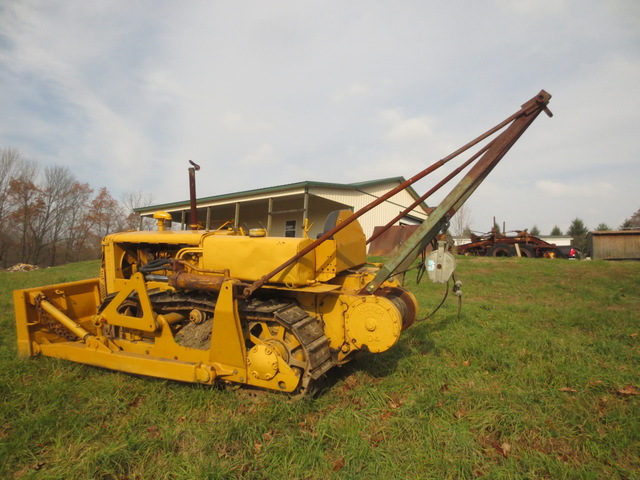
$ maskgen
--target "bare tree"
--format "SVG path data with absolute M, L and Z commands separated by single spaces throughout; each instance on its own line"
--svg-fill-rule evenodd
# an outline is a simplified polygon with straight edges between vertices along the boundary
M 100 252 L 100 242 L 103 237 L 111 233 L 124 229 L 126 216 L 123 208 L 111 195 L 109 191 L 105 187 L 101 187 L 96 195 L 91 201 L 89 206 L 82 218 L 80 227 L 86 236 L 84 240 L 94 256 L 99 256 Z
M 7 254 L 12 242 L 11 228 L 11 224 L 7 219 L 10 213 L 10 207 L 8 203 L 8 199 L 10 190 L 10 183 L 14 176 L 22 160 L 22 158 L 17 150 L 5 147 L 0 149 L 0 265 L 6 266 Z
M 19 256 L 21 262 L 32 263 L 32 245 L 34 224 L 38 223 L 38 217 L 42 209 L 42 204 L 41 191 L 36 184 L 39 168 L 37 164 L 33 161 L 24 160 L 19 164 L 16 176 L 9 181 L 9 188 L 8 201 L 11 207 L 11 212 L 10 217 L 15 226 L 17 227 L 15 231 L 19 246 Z
M 629 229 L 635 229 L 640 227 L 640 209 L 638 209 L 630 218 L 626 218 L 624 222 L 618 227 L 622 230 Z
M 121 197 L 121 201 L 128 215 L 126 219 L 126 228 L 132 230 L 140 229 L 145 230 L 153 228 L 154 223 L 153 219 L 146 217 L 142 217 L 133 210 L 136 208 L 152 205 L 155 201 L 153 194 L 138 190 L 137 192 L 127 192 Z
M 451 220 L 451 227 L 454 235 L 459 236 L 463 236 L 471 230 L 472 221 L 471 216 L 471 211 L 468 205 L 462 205 L 455 213 Z
M 78 182 L 70 170 L 63 166 L 47 166 L 42 171 L 36 162 L 24 159 L 17 150 L 10 148 L 0 148 L 0 266 L 5 267 L 11 262 L 37 263 L 46 262 L 50 265 L 83 259 L 96 258 L 100 253 L 100 242 L 105 235 L 128 228 L 137 228 L 144 220 L 133 212 L 133 208 L 152 204 L 153 196 L 141 192 L 127 194 L 122 203 L 115 200 L 104 186 L 95 194 L 88 184 Z
M 77 183 L 72 173 L 67 167 L 57 166 L 46 167 L 44 173 L 44 183 L 42 187 L 45 212 L 46 217 L 42 222 L 42 226 L 39 232 L 40 241 L 39 246 L 41 249 L 46 247 L 49 253 L 49 265 L 55 265 L 57 261 L 57 253 L 63 230 L 64 230 L 66 217 L 73 206 L 74 197 L 73 190 Z
M 83 183 L 75 182 L 69 197 L 70 206 L 65 217 L 62 234 L 65 240 L 65 262 L 71 262 L 79 260 L 86 248 L 90 232 L 88 222 L 88 212 L 90 208 L 90 204 L 93 191 L 87 183 Z
M 123 208 L 111 195 L 105 187 L 100 188 L 97 194 L 92 198 L 93 191 L 88 184 L 82 184 L 76 183 L 75 190 L 76 194 L 74 204 L 80 207 L 70 209 L 67 216 L 66 226 L 67 248 L 66 257 L 68 261 L 75 261 L 85 258 L 97 258 L 100 254 L 100 246 L 102 238 L 109 234 L 123 229 L 125 216 Z

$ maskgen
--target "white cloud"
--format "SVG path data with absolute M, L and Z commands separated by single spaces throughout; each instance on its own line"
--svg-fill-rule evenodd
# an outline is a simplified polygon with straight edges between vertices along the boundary
M 157 101 L 167 103 L 180 102 L 184 94 L 180 83 L 175 77 L 172 71 L 160 68 L 162 69 L 151 69 L 142 75 L 144 84 L 143 90 L 151 97 L 152 101 Z
M 556 197 L 579 197 L 592 198 L 613 192 L 615 189 L 613 185 L 607 182 L 598 182 L 590 184 L 583 184 L 579 185 L 563 183 L 555 181 L 543 180 L 535 182 L 535 187 L 544 193 L 552 195 Z
M 262 144 L 255 150 L 245 155 L 241 160 L 241 165 L 252 167 L 270 167 L 278 164 L 279 161 L 277 153 L 274 147 L 269 144 Z
M 434 133 L 433 125 L 434 120 L 426 116 L 420 116 L 409 118 L 405 116 L 401 109 L 392 109 L 390 110 L 385 110 L 379 113 L 380 118 L 386 125 L 388 130 L 384 138 L 392 143 L 421 142 L 427 141 Z
M 159 202 L 186 199 L 187 187 L 176 188 L 176 178 L 186 178 L 187 158 L 202 164 L 200 192 L 205 195 L 306 180 L 356 181 L 387 176 L 411 176 L 506 117 L 543 87 L 554 95 L 550 106 L 556 117 L 537 121 L 487 180 L 497 187 L 482 185 L 472 211 L 480 218 L 511 218 L 519 226 L 556 224 L 585 212 L 594 212 L 588 224 L 604 221 L 612 224 L 637 210 L 637 188 L 630 179 L 639 178 L 636 132 L 640 119 L 639 3 L 631 0 L 569 2 L 562 0 L 497 0 L 487 3 L 402 0 L 393 4 L 360 1 L 317 4 L 205 2 L 193 3 L 112 1 L 105 3 L 26 0 L 8 3 L 0 9 L 0 107 L 0 145 L 12 146 L 41 161 L 71 166 L 81 180 L 117 191 L 153 187 Z M 509 193 L 508 203 L 500 196 Z
M 562 12 L 567 10 L 567 2 L 563 0 L 537 0 L 533 2 L 528 0 L 496 0 L 496 4 L 502 7 L 510 10 L 522 15 L 534 15 L 538 17 L 544 17 L 550 14 Z
M 330 97 L 332 101 L 336 102 L 340 102 L 356 98 L 367 97 L 371 95 L 372 90 L 371 86 L 364 83 L 358 82 L 354 82 L 345 88 L 341 88 L 332 93 Z
M 220 122 L 222 126 L 231 131 L 236 132 L 258 132 L 266 130 L 270 128 L 270 124 L 268 122 L 257 119 L 252 119 L 239 112 L 225 112 L 222 117 Z

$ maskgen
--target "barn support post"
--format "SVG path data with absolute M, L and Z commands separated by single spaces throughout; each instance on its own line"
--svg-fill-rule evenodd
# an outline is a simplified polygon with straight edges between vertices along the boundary
M 267 235 L 271 235 L 272 222 L 273 212 L 273 199 L 271 196 L 268 200 L 268 204 L 267 223 Z

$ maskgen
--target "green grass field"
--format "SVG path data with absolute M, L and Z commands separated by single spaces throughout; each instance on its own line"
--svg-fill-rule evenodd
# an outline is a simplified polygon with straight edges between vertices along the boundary
M 0 400 L 0 478 L 41 479 L 461 479 L 637 479 L 640 475 L 640 262 L 565 261 L 561 260 L 458 258 L 458 275 L 464 284 L 460 317 L 457 298 L 451 294 L 437 314 L 406 331 L 396 346 L 386 353 L 366 356 L 329 374 L 327 389 L 316 399 L 293 401 L 281 395 L 250 396 L 238 392 L 127 375 L 45 357 L 29 359 L 17 358 L 11 293 L 13 289 L 97 276 L 98 262 L 88 262 L 26 273 L 0 273 Z M 441 302 L 444 286 L 406 280 L 419 299 L 424 317 Z

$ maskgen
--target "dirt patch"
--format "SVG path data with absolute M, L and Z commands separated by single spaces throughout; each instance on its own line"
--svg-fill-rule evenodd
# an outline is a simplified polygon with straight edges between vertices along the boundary
M 212 318 L 199 324 L 194 323 L 190 323 L 185 326 L 175 335 L 175 342 L 182 346 L 203 350 L 208 350 L 210 347 L 212 328 Z

